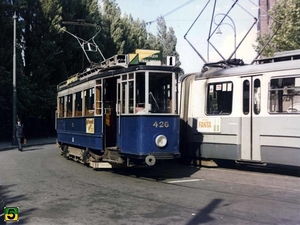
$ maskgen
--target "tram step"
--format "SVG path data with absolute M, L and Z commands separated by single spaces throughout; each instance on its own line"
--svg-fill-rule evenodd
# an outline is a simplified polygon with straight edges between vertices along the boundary
M 127 166 L 124 164 L 109 163 L 107 162 L 94 162 L 90 161 L 89 163 L 90 167 L 94 168 L 95 169 L 103 169 L 108 168 L 106 169 L 113 168 L 123 168 Z
M 118 149 L 118 147 L 116 146 L 112 146 L 114 147 L 106 147 L 105 149 L 109 151 L 117 151 Z
M 112 168 L 112 164 L 105 162 L 94 162 L 90 161 L 89 163 L 90 167 L 95 168 Z

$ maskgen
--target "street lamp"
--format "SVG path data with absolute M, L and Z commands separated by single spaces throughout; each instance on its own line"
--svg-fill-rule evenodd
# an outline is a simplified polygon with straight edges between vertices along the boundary
M 17 102 L 16 97 L 17 99 L 16 79 L 16 21 L 17 19 L 16 12 L 15 10 L 13 17 L 14 22 L 13 33 L 13 116 L 12 120 L 13 122 L 13 136 L 12 145 L 16 145 L 17 144 L 16 141 L 15 128 L 16 122 L 17 106 Z
M 216 33 L 217 35 L 221 35 L 222 33 L 221 29 L 220 28 L 221 25 L 227 25 L 231 27 L 233 29 L 234 33 L 234 52 L 236 49 L 236 27 L 234 22 L 231 17 L 226 14 L 222 13 L 220 13 L 216 15 L 214 19 L 214 23 L 218 26 L 218 29 Z M 215 19 L 218 15 L 219 16 L 221 15 L 228 18 L 231 22 L 232 24 L 228 23 L 220 22 L 222 23 L 217 23 L 216 24 Z M 236 58 L 236 53 L 235 51 L 234 57 Z

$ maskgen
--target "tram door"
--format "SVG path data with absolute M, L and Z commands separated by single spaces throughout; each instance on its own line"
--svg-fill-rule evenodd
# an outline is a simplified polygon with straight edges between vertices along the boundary
M 104 79 L 104 88 L 103 99 L 104 105 L 103 120 L 105 139 L 104 147 L 112 147 L 116 146 L 116 95 L 117 79 L 115 78 L 107 78 L 109 79 Z
M 248 160 L 259 161 L 261 160 L 260 147 L 260 142 L 259 138 L 260 134 L 260 128 L 261 124 L 259 115 L 261 110 L 261 76 L 250 76 L 248 77 L 242 77 L 242 104 L 241 129 L 240 127 L 241 133 L 240 132 L 241 142 L 241 160 Z

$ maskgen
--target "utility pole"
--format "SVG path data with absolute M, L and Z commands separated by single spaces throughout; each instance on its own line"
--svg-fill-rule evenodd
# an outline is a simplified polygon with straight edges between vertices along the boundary
M 16 139 L 15 130 L 17 111 L 17 97 L 16 80 L 16 21 L 17 19 L 16 12 L 15 10 L 13 18 L 14 22 L 13 35 L 13 116 L 12 120 L 13 122 L 12 126 L 13 128 L 13 136 L 12 145 L 16 145 L 17 144 Z

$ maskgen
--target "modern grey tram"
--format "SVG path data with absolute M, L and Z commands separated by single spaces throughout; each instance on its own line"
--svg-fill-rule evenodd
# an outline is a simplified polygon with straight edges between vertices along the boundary
M 174 66 L 149 65 L 142 63 L 136 63 L 132 65 L 127 63 L 127 55 L 117 55 L 103 62 L 102 65 L 75 75 L 58 85 L 57 104 L 58 109 L 57 126 L 57 141 L 65 157 L 74 159 L 95 168 L 102 168 L 104 163 L 112 165 L 125 165 L 129 166 L 142 165 L 152 166 L 160 161 L 173 160 L 179 157 L 179 114 L 177 110 L 178 72 Z
M 180 105 L 181 127 L 181 153 L 183 158 L 202 159 L 225 159 L 239 162 L 265 164 L 277 164 L 295 166 L 300 166 L 300 51 L 291 51 L 279 54 L 271 58 L 259 59 L 254 65 L 231 66 L 224 68 L 208 66 L 203 72 L 189 74 L 181 77 Z

